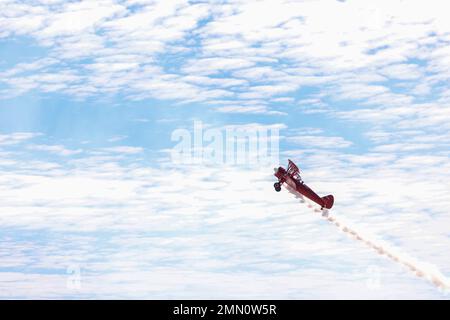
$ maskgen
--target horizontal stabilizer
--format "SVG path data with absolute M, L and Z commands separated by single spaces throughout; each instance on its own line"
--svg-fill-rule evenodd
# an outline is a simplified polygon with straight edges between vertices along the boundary
M 327 195 L 327 196 L 320 198 L 323 200 L 324 204 L 324 208 L 331 209 L 334 203 L 334 199 L 333 195 Z

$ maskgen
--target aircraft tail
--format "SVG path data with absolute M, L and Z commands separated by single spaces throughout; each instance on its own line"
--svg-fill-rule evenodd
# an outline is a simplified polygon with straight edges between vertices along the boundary
M 334 199 L 333 195 L 328 195 L 326 196 L 325 196 L 321 198 L 324 204 L 324 208 L 331 209 L 334 203 Z

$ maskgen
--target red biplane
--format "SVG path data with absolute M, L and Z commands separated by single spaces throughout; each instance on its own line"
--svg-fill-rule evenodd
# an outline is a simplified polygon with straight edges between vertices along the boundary
M 274 185 L 275 190 L 278 192 L 281 190 L 281 186 L 284 182 L 292 189 L 311 200 L 320 205 L 322 209 L 331 209 L 334 203 L 334 199 L 333 195 L 328 195 L 324 197 L 320 197 L 302 181 L 298 167 L 290 160 L 288 160 L 288 166 L 287 170 L 282 167 L 275 168 L 275 176 L 279 179 Z

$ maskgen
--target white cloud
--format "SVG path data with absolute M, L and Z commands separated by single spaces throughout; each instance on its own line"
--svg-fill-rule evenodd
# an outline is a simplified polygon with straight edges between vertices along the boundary
M 328 128 L 351 130 L 356 127 L 354 142 L 337 134 L 311 128 L 290 132 L 284 141 L 302 147 L 285 150 L 283 156 L 299 159 L 306 180 L 319 194 L 332 193 L 337 197 L 334 214 L 341 215 L 397 245 L 418 258 L 436 264 L 448 275 L 448 212 L 450 103 L 449 18 L 442 1 L 408 1 L 408 11 L 402 1 L 344 1 L 254 1 L 206 2 L 194 5 L 184 1 L 83 1 L 71 4 L 63 1 L 3 2 L 0 18 L 0 37 L 7 42 L 23 34 L 45 49 L 44 53 L 0 70 L 1 93 L 8 97 L 29 92 L 56 92 L 79 98 L 119 94 L 129 100 L 156 99 L 205 104 L 219 112 L 267 115 L 296 115 L 298 111 L 331 123 Z M 1 229 L 63 234 L 63 240 L 23 243 L 24 248 L 34 248 L 31 258 L 20 249 L 21 239 L 9 232 L 13 244 L 0 251 L 2 261 L 9 266 L 37 268 L 0 273 L 0 277 L 16 280 L 15 285 L 0 280 L 0 293 L 39 297 L 84 296 L 168 297 L 167 292 L 184 292 L 187 298 L 214 291 L 218 297 L 304 297 L 304 292 L 317 297 L 369 297 L 444 298 L 439 292 L 385 261 L 369 255 L 365 249 L 335 233 L 285 193 L 273 193 L 271 170 L 245 170 L 233 167 L 176 167 L 138 162 L 145 150 L 141 147 L 121 146 L 88 150 L 69 149 L 63 145 L 24 144 L 37 136 L 32 133 L 0 134 L 3 157 L 0 162 Z M 84 292 L 68 292 L 61 274 L 74 259 L 86 269 Z M 371 292 L 364 286 L 366 266 L 377 265 L 385 278 L 382 291 Z M 65 156 L 64 163 L 40 160 L 37 150 Z M 368 151 L 353 155 L 347 148 L 354 144 Z M 262 275 L 271 281 L 270 291 L 261 283 Z M 39 274 L 45 267 L 56 274 Z M 124 293 L 124 286 L 135 289 L 131 294 Z M 21 158 L 30 151 L 32 160 Z M 343 272 L 330 269 L 341 265 Z M 291 101 L 296 109 L 287 109 Z
M 83 33 L 87 31 L 103 20 L 114 15 L 125 11 L 125 7 L 115 4 L 114 1 L 105 0 L 99 1 L 86 1 L 67 3 L 63 5 L 60 12 L 55 12 L 48 16 L 47 25 L 41 30 L 37 34 L 39 38 L 54 38 L 60 36 Z
M 365 297 L 444 298 L 435 288 L 386 259 L 382 259 L 350 239 L 345 237 L 286 192 L 274 193 L 272 168 L 244 168 L 228 166 L 174 166 L 166 162 L 158 166 L 140 162 L 130 154 L 129 162 L 118 163 L 112 156 L 88 156 L 89 151 L 80 159 L 69 158 L 62 165 L 38 174 L 32 162 L 16 159 L 12 170 L 0 167 L 0 192 L 2 196 L 0 224 L 2 240 L 9 244 L 2 247 L 0 255 L 8 270 L 0 273 L 1 296 L 6 297 L 120 297 L 137 298 L 202 297 L 214 290 L 216 298 L 250 297 L 273 298 L 295 298 L 318 297 Z M 366 229 L 387 241 L 393 239 L 395 246 L 421 260 L 436 264 L 446 274 L 450 273 L 446 247 L 450 245 L 445 226 L 449 223 L 446 209 L 450 203 L 445 182 L 448 178 L 448 157 L 404 156 L 379 153 L 360 155 L 315 150 L 304 155 L 297 162 L 302 169 L 305 181 L 320 194 L 333 193 L 337 202 L 332 214 L 351 221 L 358 227 Z M 74 264 L 81 268 L 81 288 L 78 292 L 67 287 L 66 268 Z M 379 291 L 367 290 L 366 282 L 370 277 L 369 265 L 380 269 L 381 287 Z M 267 291 L 261 283 L 261 278 L 270 279 L 271 290 Z M 47 237 L 31 237 L 34 231 Z M 322 132 L 311 127 L 306 132 Z M 14 231 L 21 229 L 19 239 Z M 256 123 L 249 126 L 262 127 Z
M 353 143 L 341 137 L 320 135 L 310 135 L 304 134 L 306 135 L 293 136 L 287 137 L 287 141 L 295 143 L 295 144 L 303 146 L 307 148 L 318 148 L 316 149 L 324 148 L 337 149 L 342 148 L 346 148 L 352 145 Z
M 127 138 L 127 136 L 125 135 L 116 135 L 108 139 L 108 142 L 116 142 L 121 141 Z
M 208 58 L 204 59 L 199 59 L 191 62 L 187 61 L 187 67 L 183 68 L 183 72 L 187 74 L 191 74 L 210 75 L 219 73 L 223 71 L 227 71 L 247 67 L 254 65 L 253 62 L 246 59 L 226 58 Z
M 41 135 L 41 133 L 27 132 L 15 132 L 17 133 L 5 134 L 0 134 L 0 146 L 11 145 L 17 144 L 27 140 L 32 139 Z
M 69 156 L 81 153 L 82 151 L 81 149 L 71 150 L 73 149 L 68 149 L 61 145 L 30 145 L 26 147 L 31 150 L 42 151 L 48 152 L 56 154 L 63 156 Z
M 403 80 L 414 79 L 420 78 L 422 74 L 421 73 L 418 69 L 418 66 L 414 64 L 393 64 L 395 65 L 390 65 L 385 67 L 380 70 L 380 72 L 386 76 L 387 76 L 392 79 L 399 79 Z
M 143 148 L 141 147 L 122 146 L 115 146 L 117 147 L 103 148 L 102 150 L 115 153 L 126 154 L 134 154 L 143 152 Z
M 223 113 L 241 113 L 246 114 L 244 113 L 252 114 L 256 114 L 277 115 L 286 115 L 286 113 L 278 111 L 271 110 L 266 106 L 251 105 L 247 106 L 239 105 L 225 105 L 227 106 L 223 106 L 215 108 L 215 110 L 216 110 Z
M 72 3 L 26 3 L 19 5 L 13 1 L 7 1 L 4 12 L 0 15 L 0 25 L 4 26 L 2 36 L 7 37 L 13 34 L 28 34 L 49 48 L 48 59 L 62 59 L 34 67 L 31 61 L 32 77 L 19 65 L 3 72 L 4 80 L 10 87 L 8 95 L 18 95 L 33 89 L 49 92 L 61 92 L 81 98 L 92 95 L 122 93 L 130 99 L 156 98 L 209 103 L 218 98 L 231 97 L 234 105 L 239 105 L 247 99 L 258 99 L 261 106 L 268 98 L 289 99 L 304 86 L 320 86 L 321 91 L 327 92 L 327 98 L 338 100 L 367 99 L 372 106 L 412 104 L 414 97 L 447 80 L 450 74 L 447 51 L 446 33 L 450 30 L 441 2 L 431 5 L 418 1 L 411 1 L 406 12 L 401 1 L 378 1 L 376 5 L 354 1 L 343 2 L 327 0 L 296 2 L 278 0 L 254 1 L 232 1 L 226 4 L 210 2 L 193 4 L 183 1 L 170 1 L 143 2 L 133 7 L 133 2 L 116 2 L 106 0 Z M 388 80 L 403 82 L 404 92 L 399 93 Z M 307 112 L 324 112 L 323 106 L 310 106 Z M 46 81 L 51 73 L 57 83 Z M 20 25 L 30 23 L 29 29 Z M 230 106 L 226 112 L 234 112 Z

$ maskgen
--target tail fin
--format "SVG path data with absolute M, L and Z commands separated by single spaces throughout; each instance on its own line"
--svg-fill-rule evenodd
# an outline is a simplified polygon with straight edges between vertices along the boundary
M 322 199 L 324 203 L 324 207 L 328 209 L 331 209 L 334 203 L 334 199 L 333 195 L 327 195 L 327 196 L 320 198 Z

